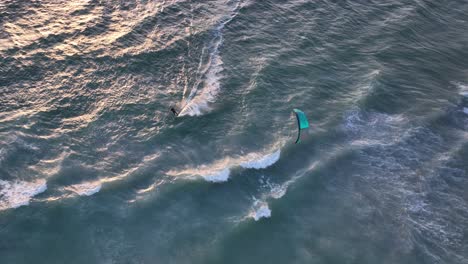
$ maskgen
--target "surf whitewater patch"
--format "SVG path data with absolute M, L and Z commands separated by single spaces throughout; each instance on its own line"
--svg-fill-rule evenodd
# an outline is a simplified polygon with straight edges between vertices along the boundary
M 258 221 L 263 218 L 267 218 L 271 217 L 271 211 L 266 202 L 260 201 L 255 201 L 251 211 L 249 215 L 252 218 L 256 221 Z
M 265 189 L 266 192 L 262 194 L 260 199 L 255 198 L 252 206 L 248 214 L 248 217 L 252 218 L 256 221 L 258 221 L 262 218 L 267 218 L 271 217 L 271 210 L 269 207 L 268 201 L 271 198 L 275 199 L 279 199 L 283 197 L 286 193 L 289 185 L 293 183 L 298 177 L 296 176 L 292 179 L 282 184 L 277 184 L 270 182 L 269 178 L 263 176 L 259 179 L 260 183 L 261 189 Z
M 257 157 L 256 158 L 254 154 L 249 160 L 250 161 L 242 162 L 240 165 L 241 167 L 246 168 L 261 169 L 266 168 L 272 165 L 278 161 L 280 157 L 280 150 L 278 150 L 273 153 L 263 156 Z
M 203 175 L 203 178 L 208 181 L 211 182 L 224 182 L 228 180 L 230 174 L 230 170 L 228 168 L 211 174 Z
M 22 206 L 28 205 L 32 197 L 45 191 L 47 188 L 46 180 L 41 179 L 34 181 L 30 182 L 22 181 L 14 181 L 12 182 L 0 180 L 0 210 L 5 210 L 11 208 L 16 208 Z
M 460 95 L 464 97 L 468 97 L 468 85 L 466 84 L 461 83 L 457 82 L 454 83 L 457 88 L 458 88 L 459 92 Z

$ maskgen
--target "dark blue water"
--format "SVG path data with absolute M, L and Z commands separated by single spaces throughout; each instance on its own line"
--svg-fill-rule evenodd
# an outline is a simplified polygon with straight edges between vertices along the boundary
M 399 1 L 110 1 L 36 1 L 0 0 L 0 263 L 454 263 L 468 263 L 468 16 L 468 1 L 403 0 Z M 303 132 L 301 144 L 293 144 L 298 130 L 292 108 L 305 111 L 312 126 Z M 175 118 L 169 110 L 173 106 L 181 113 Z

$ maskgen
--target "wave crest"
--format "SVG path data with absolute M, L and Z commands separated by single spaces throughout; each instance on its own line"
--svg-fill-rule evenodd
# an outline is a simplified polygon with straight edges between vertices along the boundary
M 28 205 L 32 197 L 45 191 L 47 188 L 46 180 L 41 179 L 34 181 L 30 182 L 22 181 L 17 181 L 11 182 L 0 180 L 0 211 L 5 210 L 11 208 L 16 208 L 22 206 Z
M 64 188 L 64 189 L 72 192 L 78 195 L 83 196 L 90 196 L 100 191 L 102 187 L 102 185 L 100 181 L 96 181 L 98 182 L 86 182 L 79 184 L 72 185 Z
M 208 165 L 202 165 L 194 168 L 190 168 L 181 170 L 169 170 L 166 175 L 175 176 L 201 177 L 208 181 L 213 182 L 224 182 L 228 180 L 230 173 L 231 168 L 235 167 L 240 166 L 247 169 L 264 169 L 272 165 L 278 161 L 280 157 L 280 151 L 278 148 L 275 152 L 268 154 L 251 153 L 247 155 L 236 158 L 227 157 Z
M 241 167 L 246 168 L 261 169 L 266 168 L 272 165 L 278 161 L 280 157 L 280 150 L 277 150 L 276 152 L 262 156 L 258 158 L 254 158 L 251 160 L 244 162 L 243 161 L 240 165 Z

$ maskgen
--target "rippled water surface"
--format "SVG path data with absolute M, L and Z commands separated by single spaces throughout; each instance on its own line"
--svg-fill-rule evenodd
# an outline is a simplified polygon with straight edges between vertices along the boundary
M 0 0 L 0 263 L 416 263 L 468 263 L 468 0 L 285 1 L 219 0 L 208 1 L 16 0 Z M 294 144 L 297 126 L 291 109 L 303 109 L 311 124 L 299 144 Z M 176 119 L 169 111 L 173 106 L 181 113 Z

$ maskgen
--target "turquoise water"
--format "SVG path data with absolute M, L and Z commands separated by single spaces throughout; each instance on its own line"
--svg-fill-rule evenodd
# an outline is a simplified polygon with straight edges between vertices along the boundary
M 468 2 L 424 0 L 378 1 L 92 1 L 32 1 L 6 0 L 0 1 L 0 263 L 468 263 L 468 68 Z M 294 144 L 298 130 L 292 108 L 302 109 L 309 118 L 310 128 L 303 132 L 301 144 Z M 171 106 L 182 112 L 176 119 L 170 112 Z

